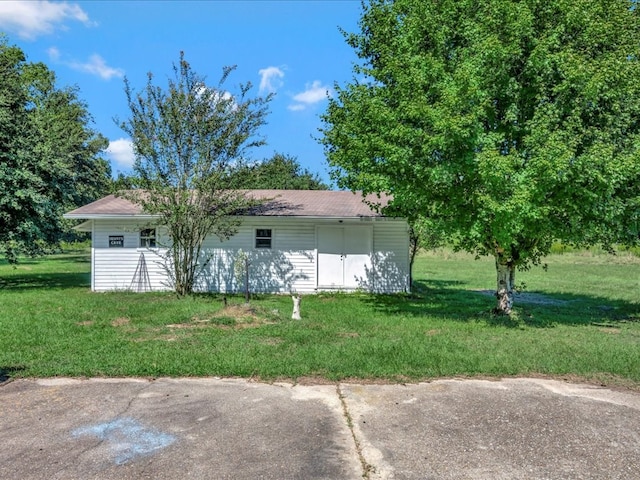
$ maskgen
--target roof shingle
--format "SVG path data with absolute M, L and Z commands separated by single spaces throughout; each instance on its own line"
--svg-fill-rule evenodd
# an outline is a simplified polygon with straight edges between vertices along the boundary
M 265 199 L 265 203 L 251 210 L 247 215 L 282 216 L 327 217 L 345 218 L 354 217 L 378 217 L 383 216 L 369 207 L 364 201 L 362 194 L 345 191 L 311 190 L 248 190 L 247 194 L 256 199 Z M 111 195 L 69 212 L 65 216 L 69 218 L 94 218 L 102 216 L 131 216 L 144 214 L 140 206 L 125 198 Z M 375 195 L 368 195 L 367 200 L 375 203 L 388 204 L 389 197 L 383 196 L 379 198 Z

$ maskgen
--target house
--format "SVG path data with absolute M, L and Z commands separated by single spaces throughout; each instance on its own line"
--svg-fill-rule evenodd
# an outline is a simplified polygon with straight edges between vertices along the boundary
M 268 199 L 260 208 L 243 216 L 241 226 L 235 236 L 223 242 L 214 236 L 207 239 L 203 249 L 210 259 L 199 278 L 198 291 L 227 292 L 243 291 L 234 271 L 234 264 L 241 255 L 248 255 L 251 292 L 287 293 L 291 292 L 310 293 L 327 290 L 351 291 L 360 290 L 384 293 L 409 291 L 409 229 L 405 219 L 386 217 L 372 210 L 363 200 L 362 195 L 343 191 L 251 190 L 253 198 Z M 138 205 L 125 198 L 111 195 L 67 213 L 64 218 L 86 220 L 76 229 L 91 232 L 91 287 L 93 291 L 128 290 L 141 291 L 171 289 L 162 246 L 169 241 L 165 231 L 154 216 L 145 214 Z

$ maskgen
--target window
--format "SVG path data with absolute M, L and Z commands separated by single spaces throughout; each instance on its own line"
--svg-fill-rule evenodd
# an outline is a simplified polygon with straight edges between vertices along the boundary
M 150 229 L 144 229 L 140 231 L 140 248 L 156 248 L 156 231 L 155 227 Z
M 272 229 L 256 229 L 255 242 L 255 248 L 266 248 L 270 249 L 272 246 Z

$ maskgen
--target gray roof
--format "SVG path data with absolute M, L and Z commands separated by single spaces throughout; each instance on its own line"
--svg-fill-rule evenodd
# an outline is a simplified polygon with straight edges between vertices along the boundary
M 247 215 L 282 216 L 322 217 L 337 218 L 372 217 L 381 217 L 382 215 L 371 209 L 364 201 L 362 194 L 345 191 L 311 190 L 248 190 L 247 194 L 256 199 L 266 199 L 265 203 L 250 211 Z M 101 199 L 67 213 L 65 218 L 87 218 L 141 216 L 145 215 L 140 206 L 125 198 L 114 195 L 110 195 Z M 386 204 L 390 198 L 384 196 L 379 198 L 375 195 L 369 195 L 366 199 L 372 202 Z

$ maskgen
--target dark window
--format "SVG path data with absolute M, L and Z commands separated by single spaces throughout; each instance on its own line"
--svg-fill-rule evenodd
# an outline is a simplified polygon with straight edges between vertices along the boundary
M 256 229 L 255 244 L 255 248 L 272 248 L 272 229 Z
M 155 227 L 150 229 L 145 229 L 141 230 L 140 235 L 140 248 L 156 248 L 156 231 Z

